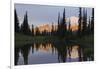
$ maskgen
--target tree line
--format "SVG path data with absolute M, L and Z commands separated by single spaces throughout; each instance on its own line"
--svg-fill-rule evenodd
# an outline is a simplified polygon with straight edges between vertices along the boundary
M 87 10 L 85 8 L 82 9 L 82 8 L 79 8 L 78 34 L 79 36 L 87 35 L 87 34 L 94 34 L 94 8 L 92 8 L 92 16 L 91 17 L 89 16 L 89 19 L 87 18 Z M 87 21 L 87 20 L 89 20 Z M 82 11 L 83 10 L 83 11 Z
M 28 23 L 28 19 L 27 12 L 26 13 L 24 16 L 24 19 L 22 24 L 20 25 L 22 26 L 19 26 L 19 22 L 17 14 L 16 9 L 14 10 L 15 14 L 14 12 L 15 18 L 14 17 L 15 21 L 15 32 L 22 33 L 26 35 L 30 35 L 31 33 L 30 27 Z
M 27 10 L 24 16 L 24 19 L 22 24 L 21 25 L 20 27 L 19 25 L 19 21 L 18 16 L 15 8 L 14 13 L 15 18 L 14 16 L 15 21 L 14 19 L 15 23 L 15 32 L 21 33 L 26 35 L 39 36 L 58 36 L 64 38 L 66 38 L 68 36 L 73 36 L 73 32 L 71 26 L 71 21 L 69 18 L 69 22 L 66 22 L 66 12 L 64 7 L 63 14 L 62 15 L 64 16 L 61 17 L 59 12 L 58 14 L 58 21 L 57 24 L 58 22 L 57 27 L 56 31 L 54 28 L 55 26 L 53 22 L 52 24 L 52 28 L 51 32 L 49 32 L 46 30 L 45 30 L 41 32 L 40 31 L 38 27 L 35 27 L 35 29 L 33 23 L 31 29 L 28 23 L 28 17 Z M 94 8 L 92 8 L 92 16 L 88 18 L 87 14 L 87 10 L 88 9 L 79 7 L 79 14 L 78 18 L 79 16 L 78 25 L 77 36 L 81 37 L 81 36 L 89 34 L 94 34 Z

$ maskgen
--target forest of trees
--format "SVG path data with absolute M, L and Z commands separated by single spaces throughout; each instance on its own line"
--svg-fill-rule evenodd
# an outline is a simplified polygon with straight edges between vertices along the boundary
M 85 8 L 81 9 L 83 8 L 79 8 L 79 18 L 78 31 L 78 35 L 81 36 L 89 34 L 94 34 L 94 8 L 92 8 L 92 17 L 89 16 L 89 20 L 87 17 L 87 10 Z M 82 12 L 82 10 L 83 10 L 83 11 Z M 83 16 L 82 17 L 82 15 L 83 15 Z
M 27 10 L 24 16 L 24 19 L 22 24 L 20 26 L 19 23 L 20 25 L 19 21 L 18 16 L 15 8 L 14 12 L 15 18 L 14 16 L 15 22 L 15 32 L 27 35 L 36 36 L 58 36 L 62 38 L 66 38 L 68 36 L 73 36 L 74 35 L 72 30 L 71 27 L 71 22 L 69 18 L 69 22 L 66 22 L 66 14 L 68 13 L 65 13 L 66 11 L 64 7 L 63 14 L 62 15 L 64 16 L 60 17 L 60 13 L 58 13 L 58 23 L 57 28 L 55 31 L 54 28 L 55 27 L 53 21 L 52 24 L 52 28 L 51 32 L 49 32 L 45 30 L 42 32 L 41 33 L 38 27 L 34 27 L 33 23 L 30 29 L 30 27 L 28 21 L 28 15 Z M 92 8 L 92 16 L 89 16 L 88 18 L 87 14 L 87 10 L 88 9 L 84 8 L 79 7 L 79 14 L 78 18 L 79 16 L 78 25 L 78 30 L 76 32 L 78 33 L 75 35 L 79 37 L 90 34 L 94 34 L 94 8 Z

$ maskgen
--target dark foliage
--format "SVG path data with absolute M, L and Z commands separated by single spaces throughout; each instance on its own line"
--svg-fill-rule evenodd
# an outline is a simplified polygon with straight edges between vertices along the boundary
M 15 26 L 15 32 L 19 32 L 19 22 L 16 10 L 15 8 L 14 13 L 15 17 L 14 15 Z
M 78 36 L 81 36 L 82 26 L 82 12 L 80 7 L 79 9 L 79 16 L 78 27 Z
M 34 36 L 34 25 L 32 23 L 32 36 Z
M 21 26 L 21 31 L 22 33 L 27 35 L 31 34 L 30 28 L 28 24 L 28 20 L 27 11 L 26 14 L 24 16 L 24 20 Z
M 94 8 L 92 8 L 92 12 L 91 23 L 91 30 L 93 34 L 94 32 Z

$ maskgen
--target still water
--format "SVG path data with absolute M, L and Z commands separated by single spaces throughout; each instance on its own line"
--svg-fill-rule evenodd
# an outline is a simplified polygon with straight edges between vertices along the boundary
M 44 43 L 36 43 L 28 44 L 18 47 L 20 48 L 15 48 L 15 65 L 24 65 L 33 64 L 37 64 L 52 63 L 59 63 L 70 62 L 74 62 L 89 61 L 93 61 L 94 59 L 94 57 L 93 48 L 90 46 L 78 45 L 80 44 L 73 43 L 67 42 L 69 43 L 65 42 L 48 42 Z

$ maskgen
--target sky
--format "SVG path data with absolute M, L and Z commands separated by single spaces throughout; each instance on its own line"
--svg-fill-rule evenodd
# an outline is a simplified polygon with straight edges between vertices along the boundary
M 24 16 L 27 10 L 28 16 L 28 21 L 29 25 L 32 25 L 32 23 L 35 27 L 41 25 L 46 24 L 50 24 L 50 26 L 53 22 L 56 26 L 58 19 L 58 14 L 59 12 L 61 17 L 62 17 L 63 11 L 65 7 L 66 19 L 70 18 L 71 22 L 71 24 L 74 24 L 78 22 L 79 8 L 80 7 L 76 7 L 64 6 L 57 6 L 43 5 L 28 4 L 21 4 L 15 3 L 14 8 L 16 9 L 18 17 L 20 24 L 23 23 Z M 92 12 L 92 8 L 85 8 L 87 9 L 87 13 L 88 17 L 90 16 L 91 18 L 91 12 L 92 14 L 91 10 Z

